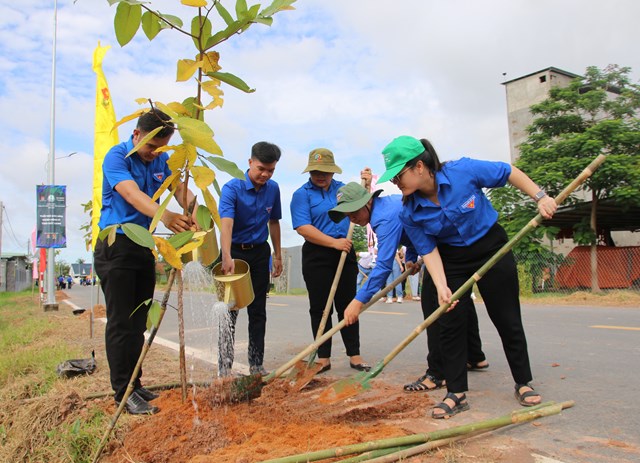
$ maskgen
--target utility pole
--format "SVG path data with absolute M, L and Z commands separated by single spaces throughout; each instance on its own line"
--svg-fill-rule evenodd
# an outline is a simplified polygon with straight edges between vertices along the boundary
M 56 71 L 56 47 L 57 25 L 57 0 L 54 0 L 54 26 L 53 41 L 52 64 L 52 76 L 50 128 L 50 146 L 48 168 L 48 185 L 55 185 L 55 93 Z M 47 248 L 47 260 L 46 283 L 47 299 L 43 306 L 44 311 L 58 311 L 58 305 L 55 298 L 55 253 L 53 248 Z

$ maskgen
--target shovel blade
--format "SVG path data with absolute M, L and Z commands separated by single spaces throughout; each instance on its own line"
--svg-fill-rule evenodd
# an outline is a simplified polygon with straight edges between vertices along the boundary
M 309 363 L 303 360 L 296 362 L 288 377 L 291 390 L 300 391 L 313 380 L 314 376 L 323 368 L 323 365 L 317 362 Z
M 371 375 L 365 371 L 353 377 L 342 379 L 325 389 L 320 395 L 318 401 L 324 404 L 334 404 L 355 396 L 364 391 L 371 388 L 369 381 L 371 379 Z
M 254 374 L 235 378 L 226 378 L 216 381 L 212 386 L 215 391 L 215 400 L 218 404 L 225 403 L 232 403 L 245 402 L 260 397 L 264 383 L 260 374 Z

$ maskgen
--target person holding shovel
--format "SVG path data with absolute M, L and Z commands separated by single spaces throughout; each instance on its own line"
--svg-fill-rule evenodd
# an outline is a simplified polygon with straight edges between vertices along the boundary
M 143 348 L 148 309 L 148 304 L 136 310 L 140 305 L 153 297 L 156 279 L 155 268 L 155 259 L 151 250 L 132 241 L 118 227 L 114 243 L 110 246 L 106 240 L 97 240 L 94 256 L 95 268 L 105 296 L 107 320 L 105 332 L 105 344 L 111 384 L 117 405 L 121 402 Z M 103 172 L 102 205 L 99 226 L 101 230 L 115 224 L 134 223 L 148 229 L 160 205 L 152 197 L 171 173 L 167 164 L 168 154 L 157 149 L 168 144 L 174 132 L 174 126 L 167 114 L 153 108 L 140 116 L 130 139 L 111 148 L 105 157 L 102 168 Z M 126 401 L 126 410 L 131 414 L 154 414 L 159 409 L 148 402 L 159 396 L 141 385 L 141 369 L 135 381 L 135 388 Z M 165 210 L 160 221 L 174 233 L 186 231 L 195 227 L 191 217 Z M 149 133 L 161 126 L 160 131 L 130 156 L 127 155 Z M 181 206 L 187 206 L 183 203 L 185 186 L 182 182 L 177 188 L 175 196 Z M 187 189 L 187 205 L 194 201 L 194 195 Z
M 278 184 L 271 179 L 281 155 L 281 149 L 274 144 L 262 141 L 253 145 L 248 169 L 244 179 L 232 179 L 223 186 L 220 199 L 219 212 L 221 219 L 221 228 L 220 239 L 222 270 L 225 275 L 234 273 L 234 259 L 241 259 L 249 264 L 252 285 L 255 297 L 252 303 L 247 306 L 249 336 L 248 357 L 250 373 L 264 376 L 268 374 L 263 365 L 266 327 L 266 301 L 269 285 L 271 249 L 267 240 L 270 236 L 273 247 L 272 267 L 271 276 L 277 277 L 282 273 L 281 236 L 280 227 L 281 211 L 280 190 Z M 237 310 L 229 311 L 228 326 L 221 326 L 218 341 L 218 374 L 222 377 L 231 375 L 234 356 L 235 328 L 238 314 Z
M 329 211 L 329 215 L 333 221 L 341 220 L 346 216 L 354 223 L 361 226 L 371 225 L 378 242 L 378 262 L 364 286 L 360 289 L 345 311 L 344 317 L 348 326 L 356 322 L 363 306 L 370 301 L 379 288 L 392 282 L 387 279 L 391 275 L 397 247 L 401 245 L 406 246 L 405 265 L 417 274 L 421 268 L 414 268 L 417 260 L 417 253 L 411 241 L 405 232 L 399 217 L 402 211 L 402 195 L 379 196 L 382 190 L 371 193 L 354 181 L 339 190 L 340 197 L 336 207 Z M 445 386 L 439 330 L 435 329 L 428 335 L 427 371 L 415 381 L 404 385 L 404 392 L 424 392 L 441 388 Z M 477 315 L 474 309 L 469 311 L 468 330 L 469 348 L 468 359 L 473 359 L 475 365 L 489 365 L 481 347 Z M 371 181 L 371 170 L 367 168 L 360 173 L 366 185 Z M 425 291 L 421 303 L 425 320 L 429 315 L 426 303 L 427 296 Z
M 382 150 L 386 170 L 378 182 L 391 181 L 404 193 L 404 204 L 400 218 L 417 251 L 422 255 L 429 275 L 428 286 L 424 292 L 436 291 L 438 297 L 427 301 L 432 313 L 439 305 L 450 303 L 453 292 L 461 286 L 508 241 L 506 231 L 497 223 L 498 215 L 482 189 L 500 187 L 508 182 L 535 200 L 542 218 L 551 218 L 558 205 L 526 175 L 516 167 L 506 163 L 476 160 L 467 158 L 441 163 L 429 140 L 400 135 Z M 528 384 L 532 379 L 526 339 L 521 317 L 517 269 L 513 254 L 509 250 L 477 283 L 489 315 L 500 336 L 515 385 L 515 396 L 522 406 L 532 406 L 541 403 L 541 396 Z M 456 306 L 438 318 L 444 375 L 448 392 L 443 401 L 434 407 L 432 417 L 437 419 L 448 418 L 469 408 L 465 393 L 468 389 L 467 378 L 467 312 L 472 304 L 470 291 L 461 297 Z
M 344 310 L 355 294 L 358 269 L 356 259 L 351 240 L 346 238 L 349 227 L 349 220 L 331 221 L 326 212 L 336 205 L 336 194 L 343 183 L 333 179 L 334 174 L 343 172 L 335 163 L 333 152 L 324 148 L 317 148 L 310 152 L 307 166 L 302 172 L 311 174 L 309 180 L 294 192 L 290 206 L 293 227 L 305 240 L 302 249 L 302 270 L 309 298 L 312 333 L 315 337 L 323 320 L 326 324 L 322 332 L 332 329 L 331 316 L 334 304 L 340 322 L 343 318 Z M 364 362 L 360 354 L 359 324 L 353 324 L 340 330 L 347 355 L 350 359 L 350 367 L 360 371 L 370 371 L 370 366 Z M 331 368 L 331 339 L 318 348 L 317 361 L 321 366 L 319 373 L 327 371 Z M 347 254 L 333 298 L 333 304 L 328 302 L 343 252 Z M 325 314 L 325 307 L 330 311 Z

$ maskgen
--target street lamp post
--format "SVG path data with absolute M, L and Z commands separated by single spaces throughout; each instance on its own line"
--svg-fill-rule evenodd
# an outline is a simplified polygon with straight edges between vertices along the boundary
M 50 144 L 48 168 L 48 185 L 55 185 L 55 93 L 56 71 L 56 47 L 57 25 L 57 0 L 54 0 L 54 27 L 53 40 L 52 63 L 52 77 L 50 115 Z M 52 248 L 47 248 L 47 264 L 46 281 L 47 299 L 43 307 L 45 311 L 58 311 L 58 305 L 55 296 L 55 250 Z

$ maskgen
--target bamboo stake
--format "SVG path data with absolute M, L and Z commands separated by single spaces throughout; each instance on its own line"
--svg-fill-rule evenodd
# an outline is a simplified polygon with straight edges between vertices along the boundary
M 177 270 L 172 268 L 168 279 L 167 288 L 161 302 L 161 308 L 157 326 L 153 326 L 147 341 L 144 345 L 134 370 L 127 388 L 118 408 L 113 416 L 107 429 L 92 459 L 92 463 L 97 463 L 106 444 L 120 416 L 126 405 L 126 401 L 133 391 L 135 387 L 135 382 L 145 357 L 157 333 L 165 313 L 171 291 Z
M 421 333 L 451 307 L 451 305 L 472 288 L 474 284 L 478 281 L 506 254 L 527 234 L 533 229 L 542 223 L 543 217 L 539 212 L 533 219 L 514 236 L 499 250 L 471 277 L 452 294 L 450 303 L 442 304 L 427 318 L 421 323 L 386 356 L 371 369 L 368 373 L 358 374 L 354 377 L 339 381 L 325 390 L 319 399 L 326 403 L 333 403 L 355 395 L 371 386 L 367 382 L 380 374 L 386 365 L 390 362 L 409 344 Z M 582 183 L 605 161 L 606 155 L 599 155 L 555 198 L 556 203 L 560 204 Z
M 410 456 L 421 454 L 438 447 L 445 446 L 463 439 L 469 436 L 458 436 L 450 438 L 437 440 L 414 446 L 400 447 L 382 450 L 377 452 L 382 452 L 386 451 L 385 454 L 374 455 L 374 451 L 364 453 L 357 457 L 347 458 L 349 459 L 341 460 L 335 463 L 354 463 L 364 461 L 368 463 L 385 463 L 398 461 Z M 370 457 L 365 457 L 366 455 L 370 455 Z
M 513 424 L 519 424 L 543 417 L 560 413 L 563 409 L 573 407 L 574 401 L 567 401 L 557 404 L 550 402 L 523 410 L 518 410 L 503 416 L 475 423 L 467 424 L 447 429 L 424 433 L 378 440 L 328 449 L 263 461 L 262 463 L 304 463 L 353 454 L 367 452 L 380 449 L 403 446 L 413 446 L 418 444 L 471 434 L 484 430 L 493 430 Z
M 152 391 L 156 391 L 174 389 L 181 386 L 181 382 L 173 382 L 169 383 L 165 383 L 152 385 L 145 385 L 145 388 Z M 104 391 L 102 392 L 91 393 L 83 396 L 83 400 L 90 400 L 108 397 L 115 395 L 113 391 Z M 207 387 L 211 385 L 211 381 L 191 381 L 186 384 L 189 386 L 203 387 Z
M 366 461 L 370 461 L 374 459 L 383 458 L 387 455 L 391 455 L 396 454 L 402 451 L 407 450 L 415 447 L 413 446 L 402 446 L 398 447 L 392 447 L 384 449 L 374 450 L 360 454 L 360 455 L 348 458 L 343 460 L 339 460 L 335 463 L 356 463 Z
M 183 300 L 184 282 L 182 276 L 182 270 L 177 270 L 178 290 L 177 296 L 178 300 L 178 323 L 179 345 L 179 362 L 180 378 L 182 397 L 182 403 L 185 403 L 187 399 L 187 387 L 186 362 L 184 328 L 184 305 Z

